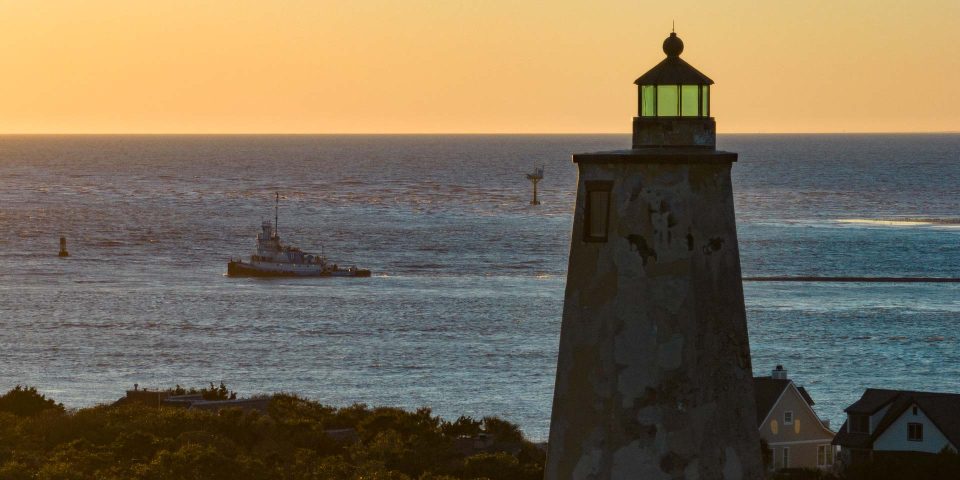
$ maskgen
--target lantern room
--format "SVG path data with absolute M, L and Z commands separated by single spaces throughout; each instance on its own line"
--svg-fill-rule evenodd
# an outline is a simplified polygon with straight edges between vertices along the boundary
M 668 57 L 633 82 L 639 87 L 639 117 L 679 117 L 706 118 L 710 117 L 710 86 L 715 82 L 680 58 L 685 45 L 675 32 L 671 32 L 669 37 L 663 42 L 663 50 Z

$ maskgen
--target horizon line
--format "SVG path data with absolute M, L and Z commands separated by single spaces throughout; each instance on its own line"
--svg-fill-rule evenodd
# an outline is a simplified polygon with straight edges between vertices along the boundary
M 507 135 L 513 136 L 536 135 L 540 136 L 547 135 L 631 135 L 631 132 L 0 132 L 0 136 L 335 136 L 478 136 Z M 731 132 L 718 132 L 717 135 L 918 135 L 941 134 L 960 134 L 960 130 L 943 130 L 941 131 L 794 131 L 772 132 L 751 131 Z

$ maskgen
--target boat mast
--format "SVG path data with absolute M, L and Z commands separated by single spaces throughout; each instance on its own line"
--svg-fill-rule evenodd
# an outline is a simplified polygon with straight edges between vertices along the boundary
M 279 196 L 279 192 L 276 192 L 275 209 L 275 214 L 274 233 L 274 237 L 278 237 L 278 216 Z

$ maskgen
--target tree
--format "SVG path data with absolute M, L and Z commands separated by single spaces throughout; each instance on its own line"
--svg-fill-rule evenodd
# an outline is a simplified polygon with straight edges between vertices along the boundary
M 916 479 L 953 479 L 960 478 L 960 455 L 946 447 L 940 453 L 932 454 L 909 452 L 891 452 L 878 456 L 871 462 L 853 465 L 844 470 L 841 478 L 849 480 L 883 480 Z
M 209 382 L 209 387 L 205 387 L 198 389 L 193 387 L 186 389 L 177 383 L 174 388 L 170 390 L 171 394 L 176 395 L 187 395 L 200 394 L 204 400 L 233 400 L 237 398 L 235 391 L 230 391 L 222 380 L 218 386 L 215 386 L 213 382 Z
M 504 452 L 482 453 L 467 458 L 464 462 L 464 478 L 474 479 L 479 478 L 485 478 L 499 480 L 537 480 L 543 477 L 542 470 L 530 468 L 521 464 L 516 457 Z
M 497 417 L 492 417 L 488 416 L 483 418 L 483 429 L 489 435 L 493 436 L 496 442 L 500 444 L 520 444 L 523 440 L 523 435 L 518 426 L 514 424 Z
M 33 416 L 45 411 L 51 411 L 62 414 L 65 410 L 64 405 L 56 403 L 53 399 L 49 399 L 37 391 L 36 387 L 23 387 L 18 385 L 0 397 L 0 411 L 8 412 L 18 416 Z
M 478 435 L 481 431 L 482 422 L 474 419 L 468 416 L 461 416 L 454 422 L 445 422 L 440 426 L 444 434 L 455 438 L 463 436 L 466 437 L 472 437 Z
M 482 423 L 465 416 L 452 423 L 443 421 L 427 408 L 411 411 L 395 408 L 369 408 L 362 404 L 338 409 L 289 394 L 272 395 L 266 413 L 227 407 L 214 411 L 138 404 L 101 405 L 69 412 L 31 388 L 17 387 L 1 397 L 5 411 L 0 411 L 0 480 L 146 479 L 209 479 L 242 480 L 246 478 L 376 480 L 476 480 L 482 477 L 493 480 L 531 480 L 543 477 L 544 453 L 535 445 L 523 439 L 517 426 L 496 418 L 486 418 Z M 459 437 L 484 432 L 490 434 L 495 452 L 469 457 L 472 452 L 458 447 Z M 231 394 L 224 384 L 204 389 L 222 398 Z M 333 437 L 328 432 L 333 429 L 347 429 L 351 435 Z M 188 392 L 180 386 L 172 391 Z

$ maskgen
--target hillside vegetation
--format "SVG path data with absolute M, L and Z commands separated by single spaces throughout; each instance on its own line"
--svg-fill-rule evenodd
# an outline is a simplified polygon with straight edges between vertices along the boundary
M 412 412 L 394 408 L 371 408 L 361 404 L 337 409 L 289 394 L 272 395 L 266 413 L 229 408 L 217 412 L 173 407 L 148 407 L 134 404 L 111 406 L 106 405 L 70 411 L 31 388 L 17 387 L 0 397 L 0 479 L 90 479 L 315 479 L 428 480 L 473 479 L 540 480 L 543 476 L 544 453 L 524 438 L 516 425 L 491 417 L 476 420 L 464 416 L 453 422 L 444 421 L 425 408 Z

